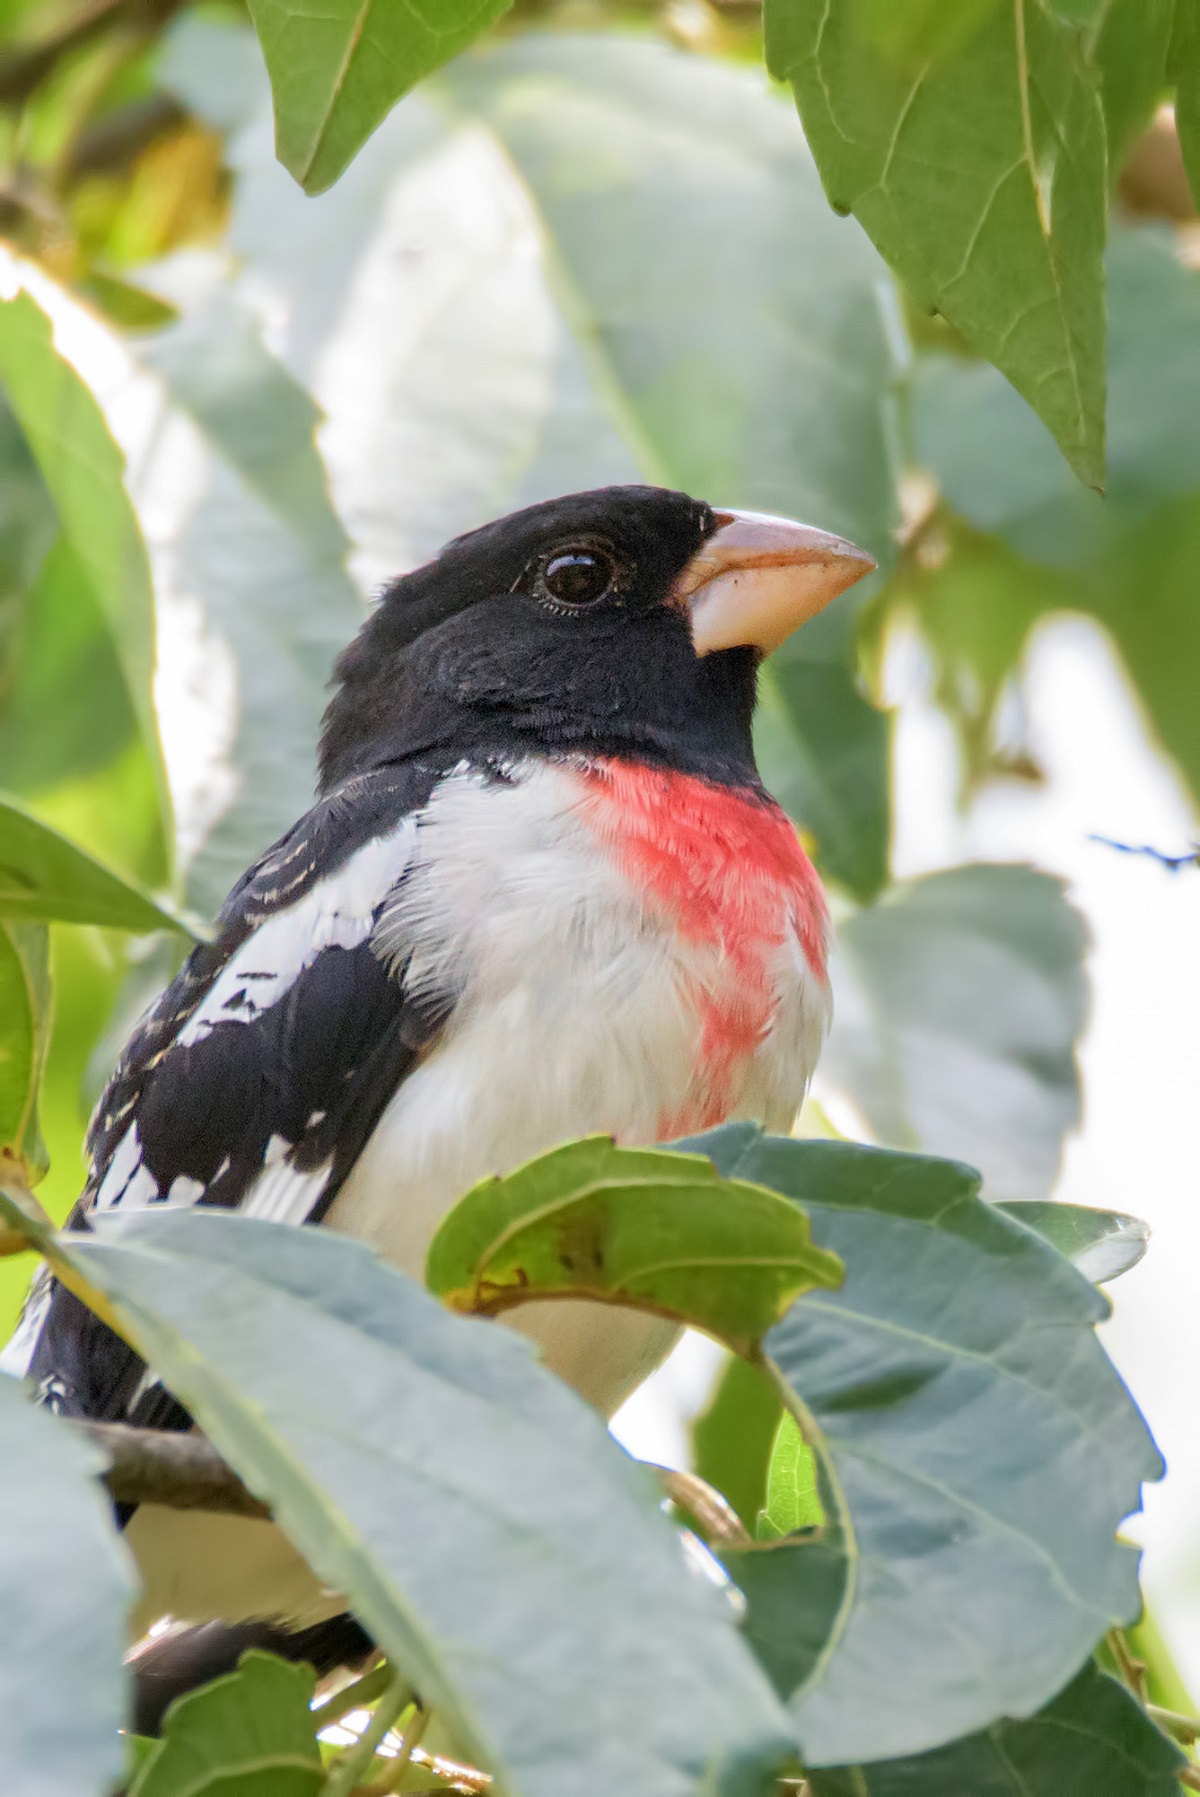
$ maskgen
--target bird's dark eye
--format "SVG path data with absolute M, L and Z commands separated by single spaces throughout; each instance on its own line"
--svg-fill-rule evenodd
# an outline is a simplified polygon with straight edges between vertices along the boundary
M 545 566 L 543 577 L 545 589 L 550 598 L 564 606 L 585 607 L 595 603 L 607 593 L 612 584 L 615 571 L 611 558 L 601 550 L 580 547 L 567 550 L 552 556 Z

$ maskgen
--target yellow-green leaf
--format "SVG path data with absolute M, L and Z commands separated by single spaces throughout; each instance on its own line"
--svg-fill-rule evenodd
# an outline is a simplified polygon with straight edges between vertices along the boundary
M 915 63 L 889 49 L 871 25 L 878 0 L 766 0 L 766 48 L 771 71 L 792 84 L 810 144 L 835 209 L 853 212 L 922 305 L 939 311 L 1010 380 L 1052 431 L 1071 466 L 1091 486 L 1102 483 L 1105 458 L 1105 322 L 1102 260 L 1107 196 L 1106 134 L 1096 75 L 1087 62 L 1084 34 L 1036 0 L 1008 0 L 982 12 L 971 29 L 942 40 L 936 57 Z
M 597 1135 L 552 1151 L 504 1177 L 489 1178 L 473 1188 L 444 1220 L 431 1245 L 427 1265 L 428 1287 L 459 1310 L 492 1315 L 535 1298 L 582 1297 L 645 1309 L 706 1330 L 747 1354 L 804 1291 L 841 1284 L 842 1262 L 813 1246 L 803 1210 L 763 1186 L 721 1178 L 705 1158 L 662 1150 L 623 1149 Z
M 44 925 L 26 924 L 0 919 L 0 1168 L 6 1160 L 14 1162 L 27 1182 L 45 1172 L 46 1156 L 37 1122 L 37 1098 L 50 1030 L 50 988 L 48 933 Z
M 419 79 L 451 58 L 508 9 L 511 0 L 377 0 L 327 0 L 318 8 L 300 0 L 250 0 L 250 10 L 270 74 L 275 105 L 277 155 L 308 193 L 318 194 L 334 183 L 393 106 Z
M 180 920 L 158 906 L 150 897 L 9 799 L 0 798 L 0 916 L 27 920 L 84 923 L 142 932 L 161 929 L 184 930 Z

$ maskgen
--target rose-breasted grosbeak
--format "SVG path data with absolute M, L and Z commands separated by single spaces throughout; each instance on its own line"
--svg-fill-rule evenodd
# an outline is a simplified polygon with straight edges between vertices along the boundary
M 338 686 L 324 722 L 317 803 L 236 885 L 223 908 L 215 941 L 198 947 L 135 1032 L 100 1103 L 88 1140 L 93 1172 L 73 1221 L 110 1209 L 208 1203 L 287 1223 L 318 1223 L 362 1237 L 418 1280 L 438 1221 L 469 1185 L 571 1137 L 603 1130 L 625 1143 L 652 1143 L 748 1115 L 786 1131 L 802 1099 L 828 1019 L 824 902 L 813 868 L 756 774 L 750 728 L 759 660 L 873 564 L 844 540 L 783 520 L 716 510 L 681 493 L 626 486 L 539 504 L 463 537 L 389 589 L 337 666 Z M 141 1616 L 315 1618 L 322 1613 L 311 1575 L 269 1523 L 143 1506 L 127 1523 L 147 1588 Z M 42 1278 L 3 1363 L 30 1376 L 42 1400 L 71 1415 L 180 1429 L 189 1418 L 129 1349 L 64 1289 Z M 663 1322 L 584 1303 L 540 1304 L 515 1313 L 551 1365 L 608 1414 L 664 1354 L 672 1333 Z

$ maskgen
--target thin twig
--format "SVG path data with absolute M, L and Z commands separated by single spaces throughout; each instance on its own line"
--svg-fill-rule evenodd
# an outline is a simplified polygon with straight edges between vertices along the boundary
M 726 1547 L 748 1547 L 752 1545 L 751 1539 L 737 1513 L 721 1492 L 696 1474 L 655 1465 L 654 1469 L 664 1491 L 672 1503 L 692 1517 L 700 1525 L 711 1544 Z
M 1176 1770 L 1177 1781 L 1182 1785 L 1191 1790 L 1200 1790 L 1200 1768 L 1192 1764 L 1186 1764 Z
M 480 1797 L 491 1789 L 493 1782 L 492 1777 L 476 1768 L 451 1760 L 443 1756 L 428 1753 L 419 1747 L 414 1747 L 411 1758 L 413 1766 L 428 1772 L 434 1777 L 449 1784 L 452 1790 Z
M 202 1433 L 133 1428 L 122 1424 L 76 1421 L 73 1426 L 99 1448 L 109 1462 L 103 1481 L 115 1501 L 124 1504 L 153 1503 L 179 1509 L 210 1511 L 256 1518 L 270 1518 L 272 1510 L 253 1495 Z
M 1106 1641 L 1116 1663 L 1122 1680 L 1144 1707 L 1148 1697 L 1146 1663 L 1133 1653 L 1123 1631 L 1114 1627 L 1107 1634 Z
M 371 1765 L 377 1750 L 404 1709 L 415 1700 L 412 1688 L 402 1677 L 396 1676 L 389 1692 L 379 1701 L 368 1726 L 356 1742 L 342 1753 L 332 1767 L 320 1797 L 350 1797 L 359 1785 L 362 1775 Z

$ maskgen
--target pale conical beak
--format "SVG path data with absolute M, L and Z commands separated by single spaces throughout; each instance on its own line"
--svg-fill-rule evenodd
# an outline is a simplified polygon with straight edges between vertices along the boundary
M 767 656 L 836 597 L 876 567 L 873 558 L 842 538 L 790 520 L 749 512 L 717 511 L 718 527 L 677 578 L 671 597 L 689 612 L 696 655 L 742 646 L 754 647 Z

